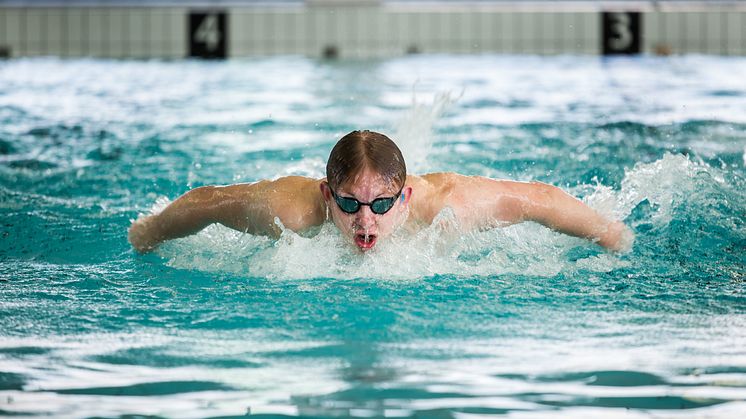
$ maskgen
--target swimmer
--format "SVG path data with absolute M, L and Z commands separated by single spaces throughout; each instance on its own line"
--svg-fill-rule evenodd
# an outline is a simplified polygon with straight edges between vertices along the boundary
M 498 180 L 477 176 L 466 176 L 454 173 L 434 173 L 422 175 L 407 175 L 404 158 L 395 143 L 385 135 L 368 130 L 351 132 L 338 141 L 331 152 L 326 169 L 326 178 L 316 179 L 298 176 L 291 176 L 248 184 L 199 187 L 189 191 L 166 207 L 161 213 L 135 219 L 129 230 L 129 241 L 137 251 L 143 253 L 153 250 L 162 242 L 196 233 L 211 224 L 217 223 L 245 233 L 279 237 L 282 229 L 274 219 L 278 219 L 284 227 L 301 234 L 328 221 L 333 222 L 348 242 L 363 252 L 369 251 L 399 228 L 415 231 L 431 224 L 438 214 L 449 207 L 462 231 L 484 230 L 527 221 L 537 222 L 558 232 L 587 239 L 613 251 L 626 251 L 632 246 L 633 234 L 622 222 L 605 218 L 587 205 L 556 187 L 544 183 Z

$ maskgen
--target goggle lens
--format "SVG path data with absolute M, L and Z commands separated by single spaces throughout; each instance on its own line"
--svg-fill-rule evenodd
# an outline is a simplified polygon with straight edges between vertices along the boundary
M 387 212 L 392 208 L 396 198 L 392 197 L 390 198 L 380 198 L 376 199 L 371 203 L 370 207 L 372 212 L 376 214 L 383 214 Z
M 359 201 L 351 198 L 340 197 L 336 196 L 335 199 L 337 203 L 341 210 L 347 213 L 355 213 L 360 210 L 360 205 Z

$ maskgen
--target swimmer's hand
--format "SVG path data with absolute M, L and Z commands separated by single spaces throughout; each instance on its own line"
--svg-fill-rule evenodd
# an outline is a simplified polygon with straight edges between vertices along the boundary
M 158 239 L 159 235 L 157 231 L 158 229 L 158 225 L 156 221 L 156 215 L 152 215 L 150 216 L 142 216 L 133 221 L 128 231 L 128 239 L 135 250 L 139 253 L 146 253 L 155 249 L 162 240 Z
M 630 251 L 634 242 L 635 236 L 633 232 L 623 223 L 619 221 L 616 221 L 609 223 L 605 233 L 601 234 L 599 239 L 598 244 L 614 252 L 625 253 Z

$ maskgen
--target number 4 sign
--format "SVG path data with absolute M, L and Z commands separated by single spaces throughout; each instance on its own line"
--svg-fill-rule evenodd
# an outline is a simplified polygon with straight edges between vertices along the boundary
M 189 16 L 189 56 L 203 58 L 226 58 L 227 54 L 227 24 L 225 12 L 191 12 Z

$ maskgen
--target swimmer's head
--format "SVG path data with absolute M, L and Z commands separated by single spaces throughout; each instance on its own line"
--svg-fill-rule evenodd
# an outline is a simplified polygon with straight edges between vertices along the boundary
M 344 136 L 333 148 L 327 164 L 327 181 L 321 183 L 321 191 L 328 208 L 332 220 L 342 233 L 362 251 L 371 250 L 380 239 L 389 235 L 406 220 L 407 207 L 412 191 L 412 187 L 405 187 L 406 177 L 406 167 L 401 152 L 394 142 L 385 135 L 367 130 L 365 131 L 354 131 Z M 353 212 L 343 210 L 335 199 L 335 195 L 351 201 L 357 201 L 359 205 L 352 205 Z
M 398 190 L 406 182 L 406 166 L 400 150 L 394 142 L 385 135 L 371 131 L 365 130 L 351 132 L 340 139 L 331 151 L 326 169 L 327 181 L 332 189 L 345 186 L 349 182 L 355 182 L 356 178 L 367 169 L 380 175 L 385 181 L 390 183 Z

